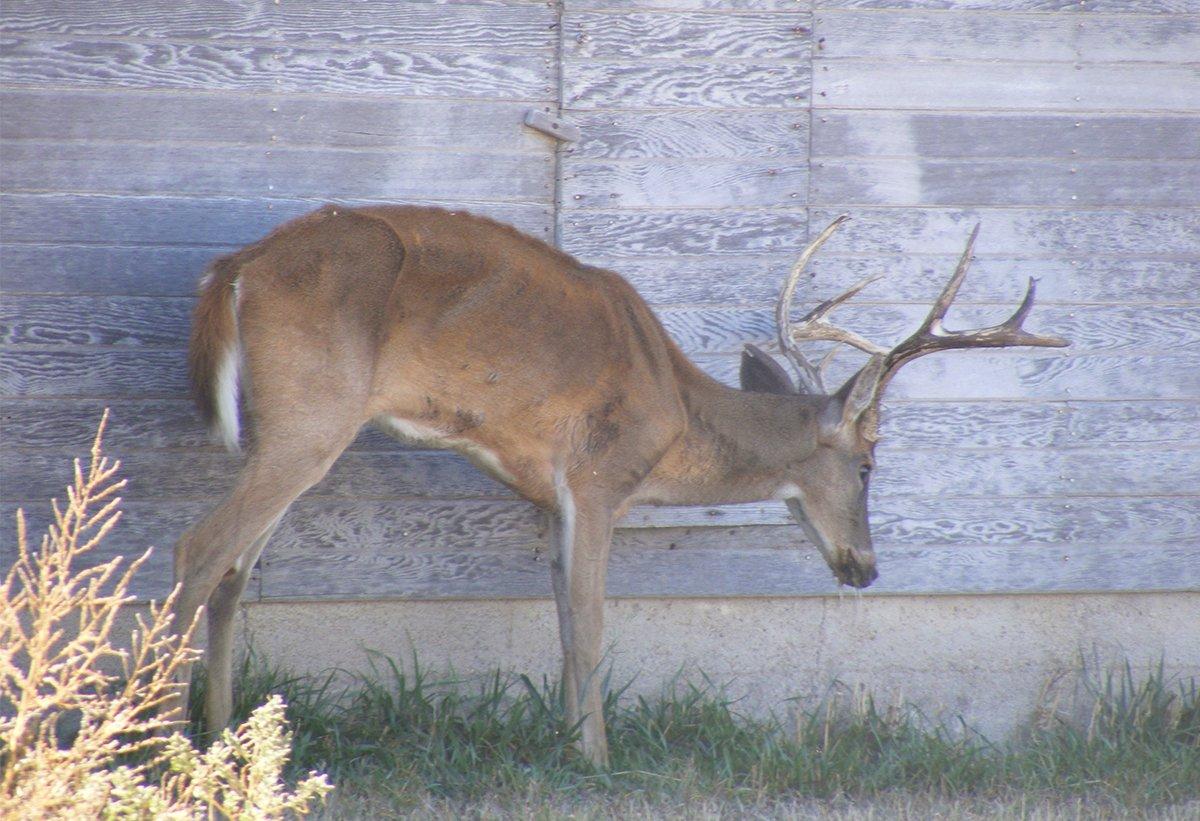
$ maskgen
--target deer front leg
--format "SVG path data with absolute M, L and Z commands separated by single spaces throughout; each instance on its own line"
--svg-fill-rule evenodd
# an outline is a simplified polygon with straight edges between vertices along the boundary
M 601 506 L 582 504 L 568 490 L 560 493 L 559 511 L 550 518 L 553 555 L 551 566 L 564 658 L 562 683 L 568 724 L 574 726 L 581 721 L 580 751 L 597 767 L 608 765 L 608 748 L 603 716 L 599 666 L 601 659 L 606 572 L 612 533 L 611 514 Z

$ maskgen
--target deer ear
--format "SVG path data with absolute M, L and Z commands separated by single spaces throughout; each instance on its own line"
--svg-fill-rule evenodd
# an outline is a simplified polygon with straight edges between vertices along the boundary
M 792 394 L 796 393 L 796 389 L 789 374 L 768 354 L 751 344 L 746 344 L 741 357 L 740 380 L 742 390 L 761 393 Z
M 855 424 L 863 414 L 875 405 L 880 384 L 885 371 L 886 356 L 876 354 L 839 390 L 838 395 L 841 406 L 840 425 L 846 427 Z

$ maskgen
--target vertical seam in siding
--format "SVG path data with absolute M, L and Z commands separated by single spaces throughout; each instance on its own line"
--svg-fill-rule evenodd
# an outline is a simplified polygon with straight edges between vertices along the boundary
M 556 248 L 562 249 L 562 223 L 563 155 L 565 142 L 561 140 L 554 140 L 554 145 L 552 209 L 553 243 Z M 556 97 L 555 102 L 556 116 L 561 117 L 564 109 L 564 29 L 563 25 L 565 0 L 554 0 L 556 16 L 556 29 L 555 62 L 554 69 L 556 73 L 555 92 Z

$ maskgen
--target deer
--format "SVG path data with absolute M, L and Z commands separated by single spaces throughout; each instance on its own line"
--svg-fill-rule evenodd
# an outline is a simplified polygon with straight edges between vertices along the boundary
M 182 632 L 204 613 L 207 623 L 205 718 L 210 729 L 226 726 L 230 717 L 234 611 L 258 557 L 292 501 L 322 478 L 364 425 L 372 424 L 412 445 L 452 450 L 548 514 L 551 580 L 562 647 L 562 688 L 566 717 L 581 755 L 600 768 L 609 761 L 600 680 L 606 571 L 614 525 L 634 505 L 707 505 L 782 500 L 841 584 L 863 589 L 878 577 L 868 520 L 868 490 L 874 462 L 881 394 L 898 369 L 920 356 L 954 348 L 1061 347 L 1068 341 L 1022 330 L 1037 289 L 1032 277 L 1018 310 L 998 326 L 950 332 L 942 322 L 966 275 L 979 228 L 972 231 L 954 273 L 917 331 L 890 350 L 829 322 L 826 315 L 874 281 L 867 279 L 791 322 L 794 294 L 811 257 L 849 217 L 841 215 L 808 244 L 789 273 L 774 310 L 779 349 L 794 367 L 795 379 L 766 351 L 747 343 L 740 360 L 741 391 L 713 379 L 686 357 L 632 286 L 616 273 L 588 265 L 538 239 L 484 217 L 427 207 L 382 205 L 351 208 L 330 205 L 281 225 L 263 239 L 212 263 L 201 280 L 189 346 L 189 372 L 200 413 L 215 437 L 236 451 L 245 413 L 248 453 L 228 495 L 180 537 L 174 551 L 175 625 Z M 829 355 L 812 365 L 800 346 L 813 340 L 859 349 L 868 361 L 833 392 L 824 388 Z M 172 709 L 183 714 L 187 689 L 183 680 Z

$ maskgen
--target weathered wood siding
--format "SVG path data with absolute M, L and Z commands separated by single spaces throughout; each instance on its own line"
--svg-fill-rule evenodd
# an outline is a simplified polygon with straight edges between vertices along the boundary
M 871 514 L 882 574 L 872 592 L 1179 589 L 1200 587 L 1200 24 L 1200 3 L 986 0 L 817 0 L 813 4 L 768 0 L 565 0 L 563 102 L 584 138 L 564 151 L 559 223 L 564 248 L 622 271 L 656 304 L 677 340 L 711 373 L 734 384 L 740 344 L 773 342 L 772 299 L 800 247 L 840 212 L 855 218 L 818 256 L 805 295 L 809 306 L 871 273 L 888 275 L 838 316 L 879 341 L 897 341 L 914 327 L 951 271 L 974 221 L 984 223 L 975 267 L 952 317 L 961 324 L 990 323 L 1016 305 L 1028 274 L 1042 280 L 1031 327 L 1063 334 L 1076 343 L 1067 351 L 952 352 L 906 368 L 889 392 Z M 831 590 L 819 558 L 789 550 L 799 538 L 780 504 L 634 511 L 629 536 L 660 530 L 660 565 L 647 566 L 641 543 L 618 547 L 614 578 L 640 592 L 783 595 Z M 862 362 L 847 354 L 840 375 Z
M 108 449 L 126 463 L 127 520 L 106 551 L 160 547 L 142 593 L 166 589 L 171 542 L 229 484 L 238 462 L 207 444 L 186 398 L 184 347 L 194 284 L 207 260 L 326 200 L 447 202 L 493 215 L 625 274 L 658 309 L 672 335 L 704 368 L 732 383 L 742 342 L 771 343 L 771 301 L 797 250 L 838 212 L 855 217 L 819 256 L 804 297 L 810 305 L 870 272 L 889 274 L 839 315 L 878 340 L 897 340 L 920 319 L 977 219 L 984 223 L 976 262 L 953 318 L 963 324 L 993 320 L 1014 306 L 1027 274 L 1041 278 L 1032 327 L 1071 337 L 1071 350 L 949 353 L 909 366 L 889 390 L 872 518 L 883 574 L 871 593 L 1194 589 L 1200 585 L 1200 2 L 1192 0 L 596 0 L 411 3 L 254 2 L 6 2 L 0 39 L 0 346 L 0 417 L 3 421 L 1 516 L 22 505 L 40 522 L 74 455 L 82 453 L 103 407 L 113 408 Z M 265 556 L 251 597 L 456 597 L 549 596 L 543 519 L 530 507 L 453 455 L 404 449 L 368 431 L 289 515 Z M 615 596 L 725 596 L 833 593 L 831 576 L 777 503 L 723 507 L 635 509 L 617 534 L 609 586 Z M 562 147 L 520 124 L 527 108 L 557 106 L 583 133 Z
M 0 273 L 4 295 L 0 307 L 3 549 L 12 555 L 11 509 L 23 504 L 36 522 L 45 522 L 49 500 L 69 474 L 69 456 L 80 455 L 104 405 L 113 408 L 108 450 L 123 459 L 128 479 L 126 522 L 106 546 L 105 553 L 159 548 L 139 592 L 161 595 L 170 579 L 170 550 L 179 533 L 228 487 L 239 463 L 206 443 L 187 399 L 184 358 L 195 283 L 209 260 L 324 202 L 410 201 L 470 208 L 552 240 L 555 179 L 555 143 L 521 124 L 528 108 L 557 103 L 557 9 L 534 0 L 452 3 L 218 0 L 110 3 L 105 0 L 5 2 L 0 39 Z M 447 518 L 421 524 L 456 535 L 420 549 L 454 551 L 470 532 L 459 508 L 495 491 L 454 456 L 404 452 L 381 438 L 369 438 L 339 465 L 339 476 L 300 505 L 264 565 L 303 537 L 369 556 L 408 544 L 401 531 L 435 513 L 428 503 L 446 505 Z M 312 568 L 315 577 L 342 575 L 336 553 Z M 321 592 L 300 580 L 283 595 Z M 390 548 L 372 539 L 385 532 L 395 536 Z M 325 502 L 353 494 L 345 508 Z M 262 596 L 261 578 L 246 595 Z M 441 592 L 457 590 L 452 576 Z

